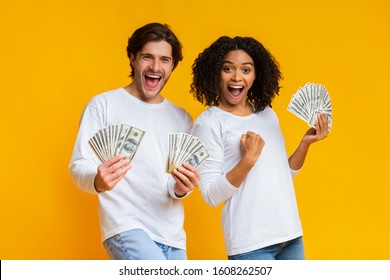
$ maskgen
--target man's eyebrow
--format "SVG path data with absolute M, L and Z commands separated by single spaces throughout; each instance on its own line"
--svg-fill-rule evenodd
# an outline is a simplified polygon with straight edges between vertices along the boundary
M 156 56 L 151 53 L 146 52 L 144 53 L 140 53 L 140 56 L 147 56 L 154 57 Z M 162 56 L 163 59 L 167 59 L 171 60 L 174 59 L 170 56 Z

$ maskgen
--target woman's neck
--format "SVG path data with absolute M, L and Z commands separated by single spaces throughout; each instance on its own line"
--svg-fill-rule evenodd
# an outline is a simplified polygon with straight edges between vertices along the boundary
M 253 106 L 247 101 L 241 104 L 230 104 L 225 102 L 221 102 L 221 100 L 218 100 L 219 105 L 217 107 L 222 110 L 238 116 L 247 116 L 252 114 L 253 112 Z

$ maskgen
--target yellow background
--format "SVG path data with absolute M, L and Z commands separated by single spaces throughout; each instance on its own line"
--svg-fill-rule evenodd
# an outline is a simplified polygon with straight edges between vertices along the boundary
M 128 38 L 135 29 L 146 23 L 155 21 L 169 23 L 184 45 L 184 60 L 173 73 L 163 95 L 189 111 L 195 119 L 204 108 L 194 100 L 189 92 L 191 77 L 191 66 L 196 55 L 221 35 L 253 36 L 262 42 L 279 61 L 284 77 L 280 94 L 273 103 L 286 139 L 288 154 L 292 152 L 307 128 L 306 124 L 286 110 L 289 100 L 299 87 L 310 81 L 325 84 L 331 96 L 334 113 L 333 130 L 327 139 L 312 146 L 304 168 L 295 180 L 296 191 L 304 232 L 307 259 L 390 259 L 389 146 L 389 125 L 390 3 L 384 0 L 356 1 L 315 1 L 311 0 L 279 1 L 212 1 L 208 0 L 186 1 L 82 1 L 76 0 L 38 1 L 1 1 L 0 8 L 0 60 L 1 126 L 0 259 L 107 259 L 106 255 L 100 244 L 96 197 L 81 191 L 72 183 L 67 168 L 73 147 L 82 110 L 91 97 L 101 92 L 129 84 L 129 68 L 125 50 Z M 204 204 L 197 189 L 185 202 L 188 259 L 225 259 L 220 219 L 221 207 L 214 209 Z

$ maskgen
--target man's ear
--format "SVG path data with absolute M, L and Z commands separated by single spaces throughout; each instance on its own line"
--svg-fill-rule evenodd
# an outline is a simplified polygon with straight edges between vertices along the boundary
M 131 53 L 130 56 L 130 65 L 133 66 L 133 62 L 135 59 L 135 55 Z

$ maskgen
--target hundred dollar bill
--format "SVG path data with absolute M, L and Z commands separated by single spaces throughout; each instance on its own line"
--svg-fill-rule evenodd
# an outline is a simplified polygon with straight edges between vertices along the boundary
M 299 88 L 297 92 L 293 94 L 287 109 L 289 111 L 306 122 L 310 126 L 315 128 L 315 123 L 319 112 L 325 113 L 328 123 L 328 130 L 330 131 L 332 127 L 332 106 L 329 94 L 324 86 L 320 84 L 307 83 L 304 87 Z
M 181 166 L 185 161 L 197 168 L 209 155 L 206 148 L 200 140 L 200 139 L 192 135 L 184 133 L 173 133 L 169 134 L 168 141 L 169 139 L 168 154 L 165 169 L 167 173 L 171 173 L 175 169 Z
M 102 152 L 97 143 L 95 139 L 96 138 L 91 138 L 88 142 L 92 148 L 93 150 L 101 161 L 104 162 L 105 160 L 105 159 Z
M 207 151 L 204 146 L 201 146 L 198 150 L 189 157 L 185 162 L 187 162 L 196 168 L 200 166 L 208 157 L 209 155 Z
M 145 132 L 141 130 L 134 127 L 131 127 L 129 131 L 119 152 L 119 153 L 124 155 L 125 157 L 131 161 L 133 158 L 144 135 Z
M 104 162 L 117 155 L 122 154 L 130 160 L 132 160 L 136 152 L 145 133 L 145 132 L 137 128 L 124 124 L 117 124 L 115 125 L 110 125 L 104 128 L 98 130 L 88 141 L 90 146 L 100 160 Z
M 115 150 L 114 154 L 117 155 L 119 154 L 122 147 L 125 141 L 126 137 L 129 132 L 131 127 L 129 125 L 121 124 L 120 125 L 120 126 L 117 133 L 118 133 L 116 142 L 115 146 Z

